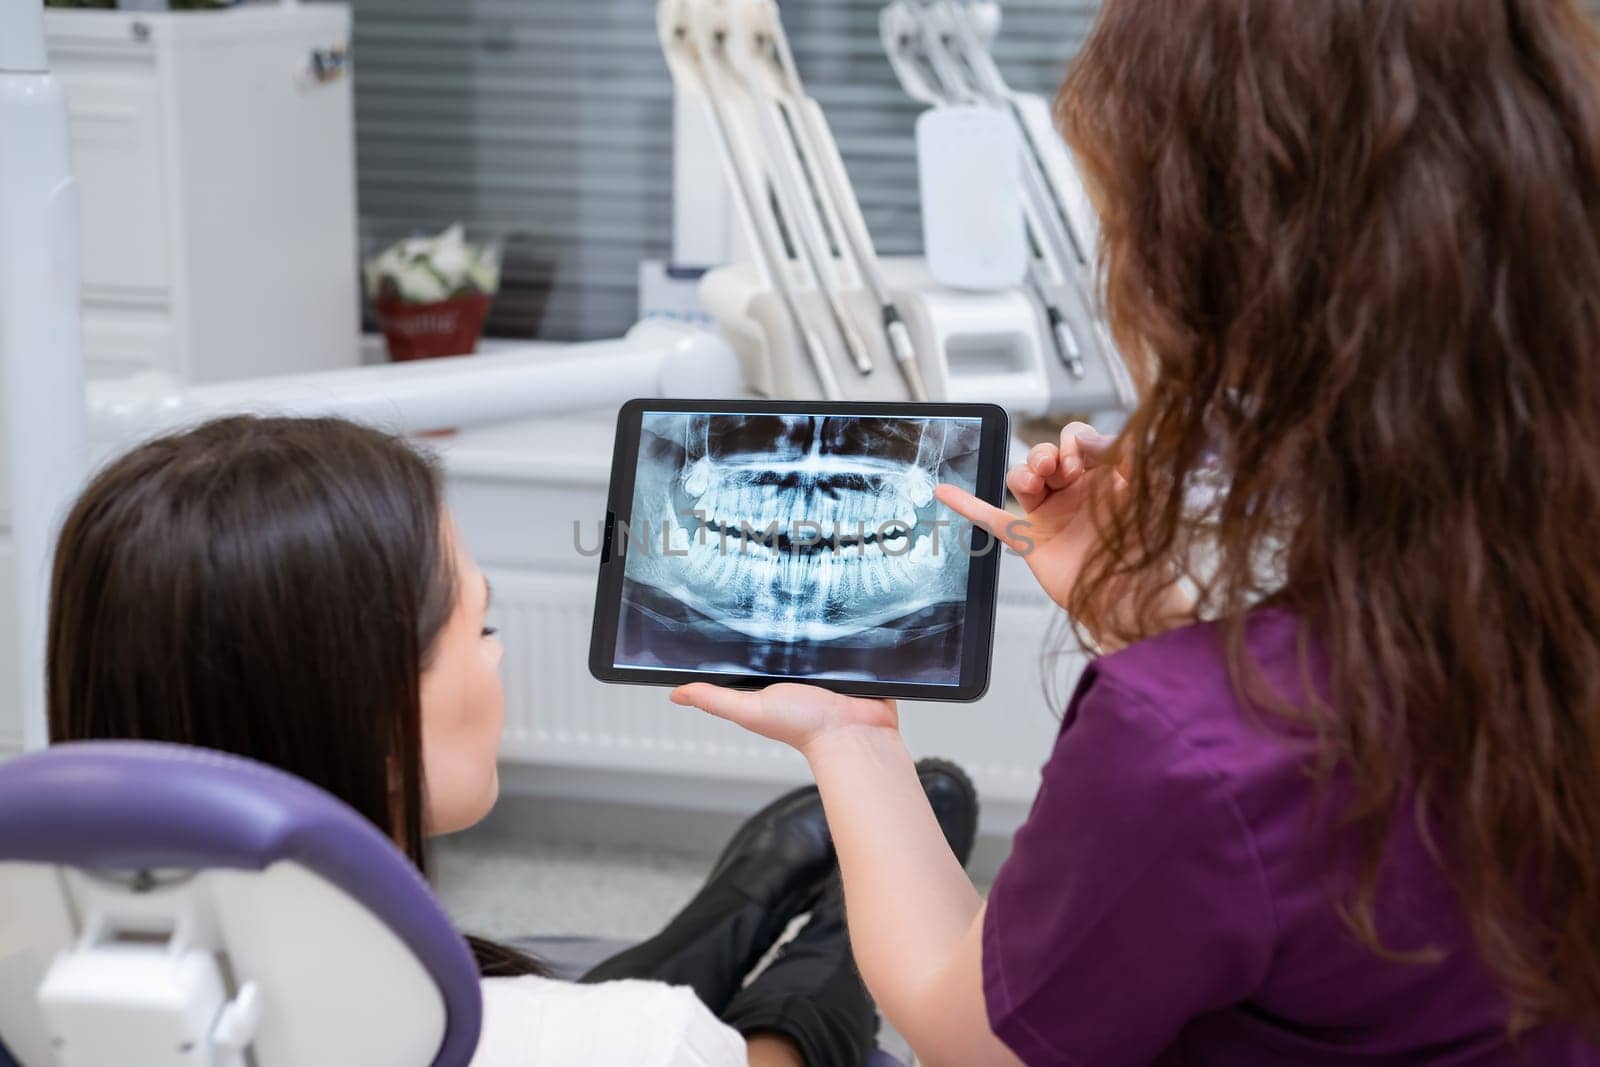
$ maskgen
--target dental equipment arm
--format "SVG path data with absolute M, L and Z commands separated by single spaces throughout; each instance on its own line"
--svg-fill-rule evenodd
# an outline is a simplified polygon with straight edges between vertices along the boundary
M 400 433 L 473 425 L 616 404 L 639 395 L 735 395 L 744 381 L 732 350 L 715 334 L 673 323 L 646 320 L 620 339 L 561 345 L 538 345 L 474 355 L 471 359 L 425 360 L 247 381 L 185 387 L 160 374 L 90 383 L 88 394 L 96 444 L 115 447 L 157 431 L 219 415 L 244 411 L 285 413 L 303 416 L 333 415 L 376 424 Z
M 768 91 L 784 106 L 797 154 L 839 254 L 850 258 L 860 279 L 877 301 L 888 347 L 898 365 L 913 401 L 930 399 L 920 371 L 910 333 L 894 303 L 866 225 L 823 109 L 804 89 L 775 3 L 770 0 L 737 0 L 736 16 L 767 82 Z
M 701 101 L 716 140 L 738 215 L 754 253 L 758 270 L 777 295 L 784 313 L 800 336 L 824 399 L 839 399 L 842 395 L 824 343 L 808 325 L 794 298 L 776 224 L 757 190 L 762 187 L 752 172 L 760 170 L 742 153 L 743 146 L 734 140 L 735 125 L 728 113 L 728 105 L 715 90 L 719 87 L 703 53 L 692 0 L 662 0 L 658 8 L 658 34 L 675 86 Z
M 1093 324 L 1094 340 L 1124 407 L 1130 409 L 1137 403 L 1136 390 L 1094 298 L 1090 251 L 1097 242 L 1097 226 L 1071 159 L 1049 120 L 1043 122 L 1062 165 L 1053 181 L 1038 126 L 1024 112 L 1047 111 L 1038 100 L 1013 91 L 1005 81 L 990 51 L 1000 18 L 998 5 L 989 0 L 934 0 L 922 9 L 927 48 L 959 60 L 961 70 L 970 76 L 972 89 L 1010 115 L 1019 133 L 1023 147 L 1024 184 L 1031 216 L 1059 275 L 1083 320 Z M 1075 338 L 1057 333 L 1062 343 L 1077 347 Z
M 771 51 L 762 32 L 751 33 L 748 24 L 737 17 L 744 9 L 740 6 L 731 11 L 726 0 L 703 0 L 712 63 L 726 66 L 743 82 L 765 149 L 787 233 L 800 252 L 816 286 L 824 298 L 849 357 L 861 375 L 872 373 L 872 359 L 842 302 L 834 275 L 834 243 L 827 228 L 823 194 L 801 155 L 802 150 L 793 134 L 793 124 L 771 81 L 764 53 Z
M 938 35 L 925 25 L 926 11 L 919 18 L 903 0 L 898 0 L 881 11 L 880 34 L 889 61 L 906 94 L 913 99 L 936 107 L 990 102 L 968 83 L 969 76 L 960 63 L 941 46 Z M 1048 262 L 1041 244 L 1042 224 L 1036 202 L 1030 197 L 1024 197 L 1024 209 L 1029 255 L 1026 278 L 1029 290 L 1043 310 L 1057 356 L 1075 379 L 1086 377 L 1082 349 L 1065 316 L 1050 293 L 1051 279 L 1044 273 Z M 925 45 L 923 53 L 917 53 L 918 43 Z

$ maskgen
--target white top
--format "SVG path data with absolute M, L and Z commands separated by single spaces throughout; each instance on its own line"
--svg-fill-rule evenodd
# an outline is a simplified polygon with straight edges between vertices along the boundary
M 746 1045 L 742 1036 L 716 1019 L 690 988 L 649 981 L 625 980 L 580 985 L 536 976 L 482 979 L 484 1017 L 480 1040 L 470 1067 L 530 1067 L 535 1064 L 571 1067 L 747 1067 Z

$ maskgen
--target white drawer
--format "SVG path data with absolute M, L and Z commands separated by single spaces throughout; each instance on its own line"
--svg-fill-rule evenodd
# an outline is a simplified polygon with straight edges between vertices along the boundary
M 92 379 L 116 378 L 146 370 L 172 371 L 177 366 L 171 317 L 165 310 L 100 304 L 87 299 L 83 302 L 81 319 L 83 351 L 86 377 Z
M 86 68 L 53 56 L 68 103 L 73 163 L 80 187 L 83 241 L 83 282 L 85 290 L 130 298 L 162 299 L 171 284 L 172 269 L 164 195 L 162 134 L 158 89 L 153 64 L 131 63 Z

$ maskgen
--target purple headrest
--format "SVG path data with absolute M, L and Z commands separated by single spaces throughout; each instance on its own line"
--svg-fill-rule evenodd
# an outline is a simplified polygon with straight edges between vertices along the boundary
M 355 811 L 320 788 L 268 765 L 213 751 L 163 743 L 96 741 L 60 744 L 0 765 L 0 861 L 42 863 L 103 870 L 219 868 L 261 870 L 280 860 L 297 863 L 349 894 L 388 926 L 432 977 L 444 1001 L 447 1027 L 433 1067 L 459 1067 L 468 1063 L 478 1042 L 482 1008 L 478 973 L 468 946 L 441 909 L 418 870 L 397 847 Z

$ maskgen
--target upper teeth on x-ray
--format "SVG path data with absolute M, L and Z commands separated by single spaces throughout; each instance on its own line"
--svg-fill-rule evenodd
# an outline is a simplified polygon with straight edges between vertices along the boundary
M 971 539 L 960 519 L 933 498 L 934 485 L 943 481 L 974 488 L 981 420 L 662 413 L 645 413 L 629 530 L 618 664 L 741 673 L 852 677 L 954 684 L 959 680 L 961 630 Z

